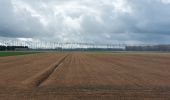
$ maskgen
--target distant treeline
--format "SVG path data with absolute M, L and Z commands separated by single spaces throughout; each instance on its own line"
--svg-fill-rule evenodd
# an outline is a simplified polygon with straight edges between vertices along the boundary
M 28 50 L 28 46 L 0 46 L 0 51 L 9 51 L 22 50 Z
M 60 48 L 50 49 L 32 49 L 27 46 L 0 46 L 0 51 L 13 51 L 17 50 L 15 51 L 19 50 L 17 51 L 28 50 L 34 50 L 39 51 L 43 50 L 42 51 L 46 50 L 49 51 L 47 50 L 58 51 L 170 51 L 170 45 L 151 45 L 149 46 L 125 46 L 125 48 L 62 48 L 58 47 Z
M 79 48 L 65 49 L 59 48 L 56 50 L 65 51 L 123 51 L 123 49 L 117 48 Z
M 128 51 L 170 51 L 170 45 L 155 45 L 151 46 L 126 46 L 125 50 Z
M 29 50 L 36 51 L 124 51 L 124 49 L 116 48 L 56 48 L 54 49 L 31 49 Z

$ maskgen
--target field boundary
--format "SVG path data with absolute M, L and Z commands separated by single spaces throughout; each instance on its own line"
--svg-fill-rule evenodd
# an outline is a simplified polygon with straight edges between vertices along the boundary
M 54 72 L 57 67 L 61 65 L 63 61 L 67 58 L 68 55 L 66 55 L 59 60 L 53 64 L 51 65 L 46 69 L 39 73 L 38 73 L 35 75 L 26 80 L 21 83 L 23 85 L 20 85 L 24 88 L 32 88 L 39 87 L 41 83 L 42 84 L 46 79 L 48 79 L 49 76 Z

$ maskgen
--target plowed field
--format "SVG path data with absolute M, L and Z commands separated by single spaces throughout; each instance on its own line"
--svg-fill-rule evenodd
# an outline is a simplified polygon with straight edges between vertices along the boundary
M 133 53 L 127 54 L 129 53 L 104 53 L 106 54 L 98 53 L 84 53 L 78 52 L 64 53 L 54 52 L 52 53 L 43 53 L 26 55 L 9 57 L 0 57 L 0 99 L 5 100 L 170 100 L 170 54 L 166 53 L 145 53 L 141 54 Z

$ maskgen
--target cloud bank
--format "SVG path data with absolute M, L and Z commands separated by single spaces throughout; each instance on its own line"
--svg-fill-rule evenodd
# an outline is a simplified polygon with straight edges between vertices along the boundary
M 79 42 L 110 43 L 170 43 L 170 0 L 0 0 L 0 36 L 4 37 L 36 39 L 49 41 L 70 42 Z

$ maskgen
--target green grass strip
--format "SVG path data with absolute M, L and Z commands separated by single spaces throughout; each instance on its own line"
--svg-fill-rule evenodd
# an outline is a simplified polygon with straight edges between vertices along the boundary
M 23 55 L 30 54 L 41 53 L 39 52 L 21 52 L 15 51 L 17 52 L 13 51 L 15 52 L 11 51 L 8 51 L 4 52 L 0 52 L 0 57 L 11 56 Z

